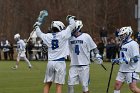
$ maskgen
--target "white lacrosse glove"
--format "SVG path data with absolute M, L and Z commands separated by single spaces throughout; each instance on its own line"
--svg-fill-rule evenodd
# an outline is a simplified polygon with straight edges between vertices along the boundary
M 66 17 L 66 21 L 69 23 L 71 19 L 77 20 L 76 19 L 76 17 L 71 15 L 69 15 Z
M 92 61 L 93 61 L 98 64 L 102 64 L 103 63 L 102 56 L 98 54 L 95 54 L 95 57 L 92 57 Z
M 129 64 L 127 63 L 131 60 L 130 59 L 122 58 L 115 58 L 117 59 L 112 59 L 111 62 L 114 63 L 120 64 L 124 63 Z
M 96 54 L 95 57 L 98 58 L 102 58 L 102 56 L 98 54 Z
M 33 26 L 34 30 L 37 26 L 38 27 L 42 24 L 39 22 L 35 22 L 35 24 Z

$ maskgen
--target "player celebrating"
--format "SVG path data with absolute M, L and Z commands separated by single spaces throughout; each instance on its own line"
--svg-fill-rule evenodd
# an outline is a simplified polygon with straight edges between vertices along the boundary
M 65 57 L 69 54 L 66 52 L 68 48 L 67 43 L 68 45 L 68 38 L 72 37 L 71 36 L 71 33 L 72 31 L 75 27 L 75 23 L 74 16 L 69 16 L 68 15 L 67 20 L 69 20 L 69 25 L 64 31 L 64 24 L 60 21 L 52 21 L 51 26 L 51 33 L 47 33 L 47 34 L 42 33 L 39 27 L 39 25 L 37 21 L 35 24 L 35 29 L 37 36 L 41 38 L 43 40 L 44 44 L 46 44 L 48 47 L 48 61 L 47 68 L 44 81 L 45 84 L 44 89 L 44 93 L 49 93 L 49 92 L 52 82 L 56 83 L 56 93 L 62 93 L 62 84 L 64 84 L 65 80 L 66 70 Z
M 17 69 L 19 64 L 20 59 L 23 58 L 28 64 L 29 68 L 33 67 L 32 66 L 28 59 L 27 59 L 25 54 L 26 50 L 25 51 L 26 46 L 25 42 L 21 39 L 20 40 L 20 36 L 21 35 L 18 34 L 14 35 L 14 38 L 17 43 L 17 50 L 18 54 L 16 64 L 13 68 L 13 69 Z
M 136 84 L 137 80 L 139 80 L 139 77 L 138 72 L 140 72 L 140 65 L 139 58 L 140 56 L 139 51 L 139 47 L 138 43 L 131 38 L 132 32 L 133 32 L 131 28 L 132 27 L 122 27 L 120 30 L 119 34 L 118 32 L 119 38 L 121 41 L 120 58 L 119 58 L 112 60 L 112 62 L 119 63 L 120 65 L 119 71 L 117 76 L 116 79 L 114 90 L 114 93 L 120 93 L 120 90 L 123 84 L 123 82 L 125 82 L 126 81 L 129 85 L 130 90 L 134 93 L 140 93 L 140 89 L 138 88 Z
M 81 83 L 82 84 L 83 92 L 84 93 L 89 93 L 88 85 L 89 83 L 89 74 L 90 56 L 91 54 L 95 54 L 91 56 L 93 57 L 91 58 L 95 59 L 95 56 L 100 65 L 102 62 L 101 56 L 99 54 L 97 47 L 95 43 L 92 39 L 89 34 L 85 33 L 83 33 L 82 34 L 81 29 L 83 26 L 82 21 L 80 20 L 76 20 L 76 28 L 74 32 L 71 34 L 73 35 L 69 40 L 70 53 L 71 61 L 69 72 L 68 85 L 68 93 L 74 93 L 74 85 Z

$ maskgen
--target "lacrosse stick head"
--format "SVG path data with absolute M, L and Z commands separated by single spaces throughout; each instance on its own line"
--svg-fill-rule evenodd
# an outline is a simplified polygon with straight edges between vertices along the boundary
M 37 23 L 38 21 L 41 25 L 44 21 L 45 17 L 49 16 L 48 15 L 48 11 L 47 10 L 43 10 L 41 11 L 40 12 L 40 13 L 37 19 Z
M 47 52 L 48 54 L 48 48 L 46 44 L 42 43 L 42 45 L 41 49 L 42 53 L 46 54 Z

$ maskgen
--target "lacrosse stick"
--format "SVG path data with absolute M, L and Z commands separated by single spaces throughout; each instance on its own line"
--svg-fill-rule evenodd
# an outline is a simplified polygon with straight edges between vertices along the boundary
M 107 88 L 106 93 L 108 93 L 110 84 L 111 79 L 112 75 L 113 69 L 115 62 L 114 63 L 112 59 L 111 62 L 113 62 L 112 65 L 110 73 L 110 75 Z M 130 57 L 130 62 L 135 62 L 136 61 L 137 63 L 138 59 L 139 57 L 140 59 L 140 55 L 136 55 L 138 56 L 135 56 L 131 58 Z
M 106 67 L 102 64 L 98 63 L 100 59 L 96 58 L 92 59 L 91 60 L 91 61 L 101 65 L 103 69 L 107 71 Z
M 47 10 L 43 10 L 41 11 L 40 12 L 40 13 L 37 19 L 37 22 L 41 25 L 45 20 L 45 19 L 48 15 L 48 14 Z M 28 39 L 27 40 L 27 44 L 34 33 L 35 31 L 35 28 L 31 33 Z
M 41 50 L 45 55 L 48 51 L 48 49 L 47 45 L 43 43 L 41 49 Z
M 113 69 L 115 63 L 112 63 L 110 74 L 108 84 L 107 88 L 106 93 L 108 93 L 110 84 L 111 79 L 112 75 Z
M 102 64 L 100 65 L 104 68 L 103 69 L 107 71 L 106 67 Z

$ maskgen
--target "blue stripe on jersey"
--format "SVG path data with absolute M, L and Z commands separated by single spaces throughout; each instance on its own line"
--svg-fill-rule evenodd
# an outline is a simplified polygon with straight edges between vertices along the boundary
M 134 40 L 130 40 L 130 41 L 125 42 L 121 45 L 124 45 Z
M 132 73 L 132 83 L 134 79 L 134 74 L 133 76 L 134 73 Z
M 63 57 L 55 60 L 52 61 L 65 61 L 65 58 Z
M 127 48 L 121 48 L 121 51 L 127 51 Z
M 90 76 L 89 74 L 88 85 L 90 84 Z

